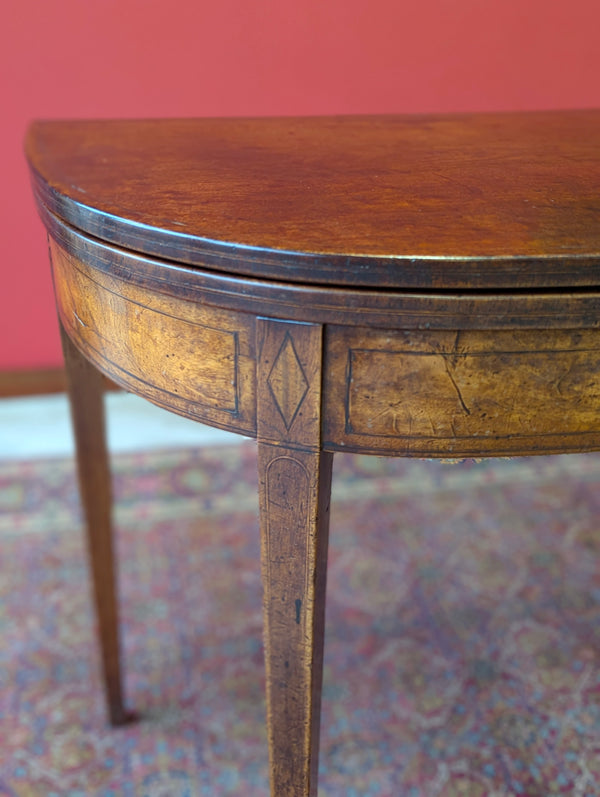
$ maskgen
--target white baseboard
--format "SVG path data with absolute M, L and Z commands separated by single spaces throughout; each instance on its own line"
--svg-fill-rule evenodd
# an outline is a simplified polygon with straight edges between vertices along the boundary
M 106 398 L 109 450 L 113 453 L 140 451 L 164 448 L 191 447 L 235 443 L 241 440 L 240 436 L 209 427 L 180 417 L 161 409 L 138 397 L 123 392 L 108 392 Z M 0 399 L 0 459 L 31 459 L 70 456 L 74 453 L 67 400 L 64 394 L 46 396 Z

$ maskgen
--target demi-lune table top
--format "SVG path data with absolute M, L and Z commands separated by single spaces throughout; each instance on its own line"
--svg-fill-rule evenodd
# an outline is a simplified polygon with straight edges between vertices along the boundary
M 26 146 L 37 196 L 51 212 L 90 236 L 137 252 L 215 271 L 295 283 L 377 288 L 455 290 L 583 288 L 600 285 L 600 111 L 585 111 L 411 116 L 35 122 L 30 129 Z

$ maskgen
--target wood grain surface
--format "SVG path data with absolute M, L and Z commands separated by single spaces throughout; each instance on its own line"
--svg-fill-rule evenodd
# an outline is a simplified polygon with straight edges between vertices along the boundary
M 254 318 L 245 314 L 226 312 L 160 295 L 127 283 L 115 276 L 95 270 L 67 253 L 51 241 L 50 245 L 58 311 L 64 327 L 87 357 L 118 384 L 178 414 L 245 434 L 253 434 L 255 429 Z
M 599 285 L 600 269 L 599 185 L 600 181 L 600 111 L 374 117 L 37 122 L 30 128 L 26 147 L 38 199 L 72 225 L 100 239 L 139 252 L 232 273 L 297 282 L 421 289 L 549 288 Z
M 343 327 L 328 327 L 326 345 L 324 446 L 339 450 L 360 450 L 364 452 L 410 456 L 443 457 L 550 453 L 599 449 L 600 443 L 600 332 L 596 330 L 549 330 L 455 331 L 373 330 Z

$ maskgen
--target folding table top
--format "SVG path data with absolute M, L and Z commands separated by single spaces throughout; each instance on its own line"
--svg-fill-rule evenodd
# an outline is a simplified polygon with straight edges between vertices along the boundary
M 31 124 L 26 145 L 37 198 L 52 213 L 88 235 L 132 251 L 215 271 L 295 283 L 422 290 L 540 290 L 600 286 L 600 110 L 525 113 L 295 118 L 64 121 L 41 121 Z

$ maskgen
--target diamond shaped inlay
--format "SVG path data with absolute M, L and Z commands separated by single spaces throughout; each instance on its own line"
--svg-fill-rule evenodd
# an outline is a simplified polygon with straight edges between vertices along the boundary
M 285 337 L 269 375 L 267 381 L 277 407 L 281 415 L 287 430 L 289 430 L 308 391 L 309 385 L 296 352 L 294 345 L 288 332 Z

